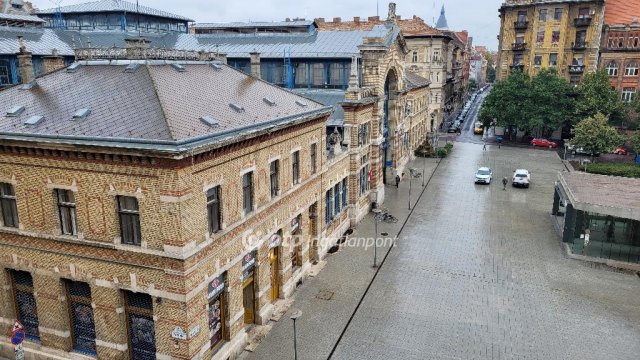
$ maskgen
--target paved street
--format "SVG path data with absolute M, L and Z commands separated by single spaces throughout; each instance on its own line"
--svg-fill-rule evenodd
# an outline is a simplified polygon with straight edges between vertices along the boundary
M 479 144 L 457 142 L 453 153 L 436 168 L 434 175 L 400 234 L 400 239 L 387 258 L 367 291 L 373 271 L 367 264 L 370 254 L 359 248 L 342 250 L 328 259 L 328 265 L 319 275 L 302 286 L 292 307 L 303 309 L 303 315 L 298 321 L 298 353 L 300 359 L 327 359 L 336 344 L 332 359 L 638 359 L 640 351 L 640 278 L 636 275 L 614 271 L 598 265 L 565 258 L 549 214 L 556 172 L 564 168 L 553 151 L 491 146 L 485 152 Z M 256 352 L 246 357 L 253 359 L 274 359 L 293 358 L 291 322 L 287 316 L 278 322 Z M 501 177 L 510 175 L 516 167 L 528 168 L 532 173 L 532 188 L 502 190 Z M 494 168 L 494 180 L 491 185 L 473 185 L 474 170 L 482 164 Z M 406 188 L 400 190 L 388 189 L 390 208 L 402 218 L 407 209 L 396 199 Z M 332 300 L 319 300 L 314 296 L 323 288 L 336 291 Z M 357 231 L 367 230 L 371 226 L 364 221 Z M 362 303 L 354 312 L 366 290 Z

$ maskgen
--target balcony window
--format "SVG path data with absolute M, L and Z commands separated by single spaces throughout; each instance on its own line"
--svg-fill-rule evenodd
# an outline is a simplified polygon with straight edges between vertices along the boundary
M 539 11 L 539 21 L 544 22 L 546 21 L 547 17 L 547 9 L 542 9 L 540 10 Z
M 523 44 L 525 43 L 525 39 L 524 34 L 520 33 L 516 34 L 515 44 Z
M 628 64 L 627 65 L 625 69 L 625 76 L 638 76 L 638 66 L 637 62 L 633 61 Z
M 584 8 L 579 8 L 578 18 L 582 19 L 584 18 L 588 18 L 589 16 L 590 9 L 586 7 L 582 7 Z
M 520 11 L 518 12 L 517 21 L 519 23 L 523 23 L 527 21 L 527 12 L 525 11 Z
M 627 102 L 631 102 L 634 98 L 636 91 L 636 89 L 634 88 L 624 88 L 622 92 L 622 101 Z
M 554 30 L 552 33 L 552 42 L 553 44 L 557 44 L 560 40 L 560 31 L 558 30 Z
M 611 61 L 607 64 L 606 69 L 606 70 L 609 76 L 617 76 L 618 74 L 618 66 L 616 62 L 615 61 Z

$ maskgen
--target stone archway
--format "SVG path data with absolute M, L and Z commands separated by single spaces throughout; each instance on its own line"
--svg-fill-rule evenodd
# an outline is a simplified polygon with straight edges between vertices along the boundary
M 384 87 L 384 99 L 382 124 L 383 144 L 383 183 L 386 184 L 390 181 L 393 182 L 395 178 L 394 168 L 398 165 L 394 163 L 394 139 L 398 121 L 396 111 L 398 92 L 398 72 L 394 69 L 390 69 L 386 77 Z

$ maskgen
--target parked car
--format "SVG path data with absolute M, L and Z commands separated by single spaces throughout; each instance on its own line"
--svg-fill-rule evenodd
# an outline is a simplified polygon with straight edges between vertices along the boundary
M 474 127 L 474 134 L 483 134 L 483 126 L 481 122 L 476 122 L 475 126 Z
M 575 146 L 570 144 L 570 145 L 567 146 L 567 150 L 570 152 L 575 155 L 584 155 L 591 156 L 592 154 L 587 150 L 582 147 L 575 147 Z M 593 156 L 598 156 L 601 154 L 597 153 L 594 153 Z
M 452 125 L 448 127 L 447 132 L 448 133 L 456 133 L 457 131 L 457 126 L 454 124 L 452 124 Z
M 524 169 L 516 169 L 514 172 L 512 179 L 512 186 L 515 187 L 521 186 L 527 188 L 530 186 L 530 174 L 528 170 Z
M 486 167 L 480 167 L 477 171 L 475 177 L 475 183 L 481 183 L 490 184 L 492 176 L 492 171 L 490 168 Z
M 530 142 L 531 145 L 535 146 L 552 148 L 556 148 L 558 145 L 554 142 L 547 139 L 537 138 L 533 138 Z
M 628 153 L 626 149 L 622 147 L 619 147 L 614 150 L 613 149 L 613 154 L 622 155 L 627 155 Z

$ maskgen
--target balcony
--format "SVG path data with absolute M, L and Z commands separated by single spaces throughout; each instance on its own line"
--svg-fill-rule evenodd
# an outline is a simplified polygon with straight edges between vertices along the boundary
M 582 74 L 584 71 L 585 65 L 570 65 L 568 69 L 569 74 Z
M 528 21 L 524 20 L 519 20 L 514 22 L 514 29 L 519 30 L 526 30 L 528 27 Z
M 584 41 L 580 42 L 572 43 L 572 49 L 575 51 L 581 51 L 586 49 L 587 47 L 587 42 Z
M 582 16 L 574 19 L 574 23 L 575 27 L 586 27 L 590 26 L 592 19 L 590 16 Z
M 524 71 L 524 65 L 520 63 L 516 64 L 514 64 L 510 65 L 510 69 L 513 71 Z
M 512 50 L 515 51 L 524 51 L 526 47 L 526 43 L 524 42 L 517 42 L 512 45 Z

